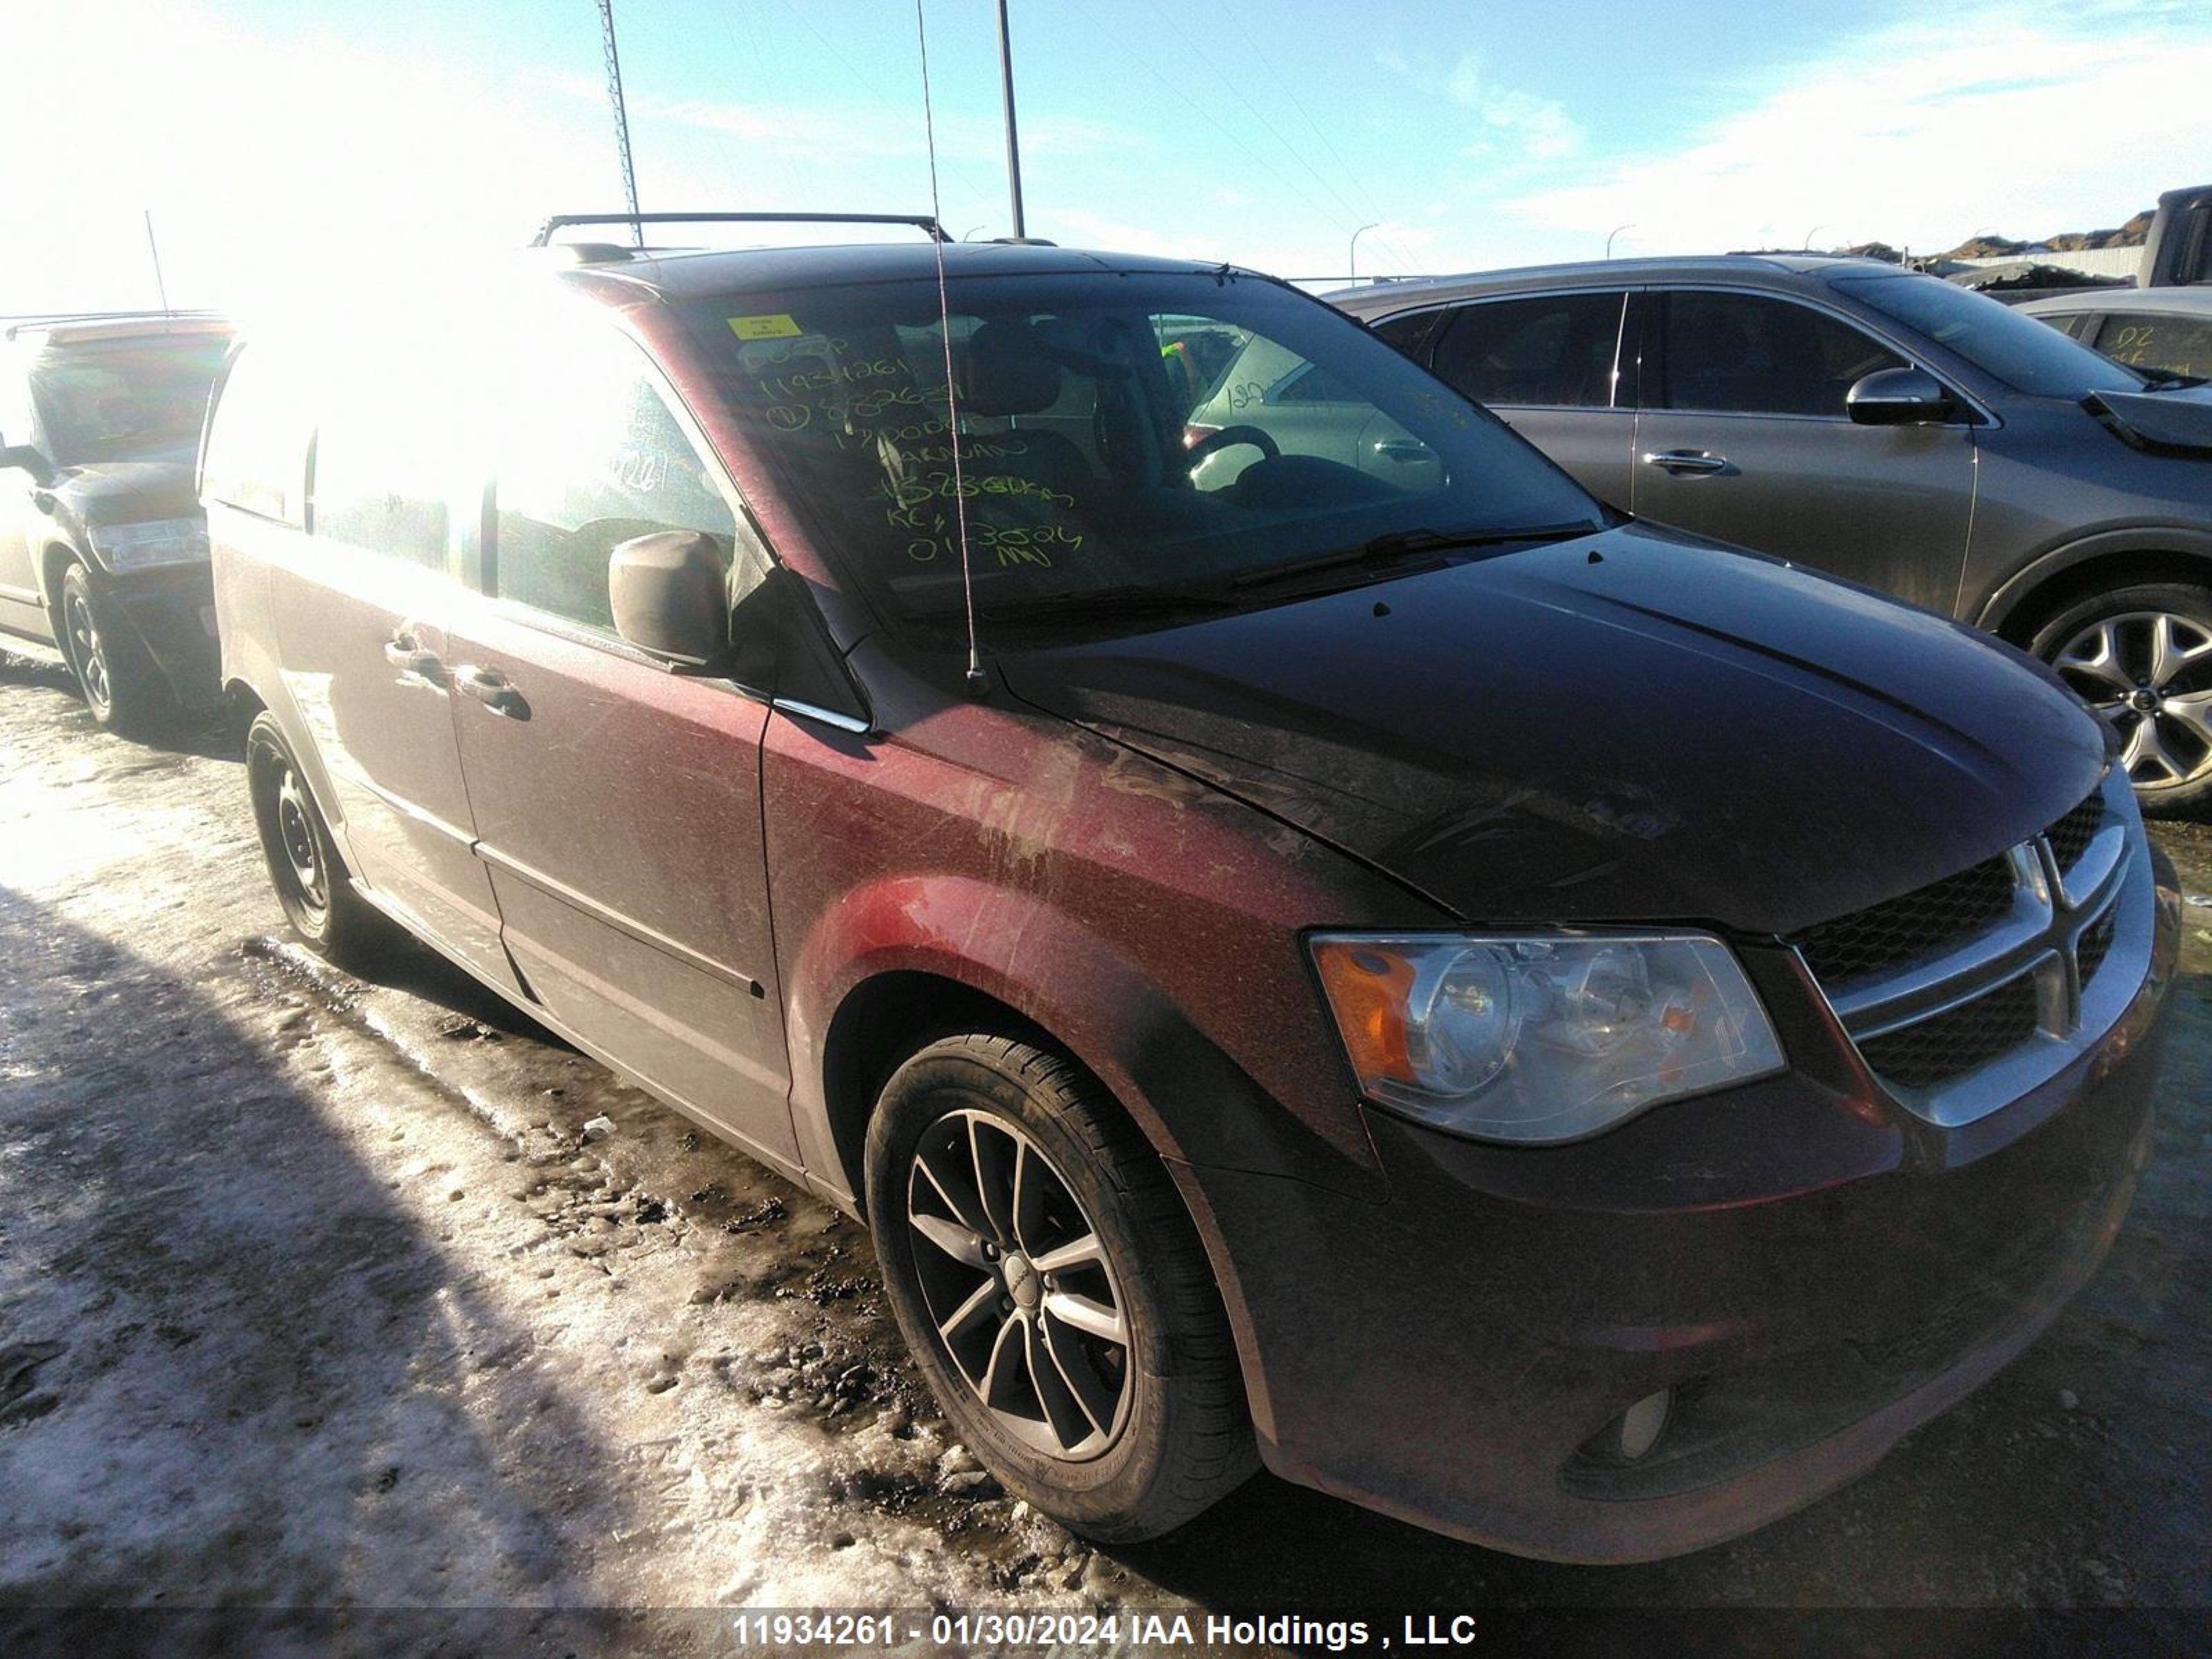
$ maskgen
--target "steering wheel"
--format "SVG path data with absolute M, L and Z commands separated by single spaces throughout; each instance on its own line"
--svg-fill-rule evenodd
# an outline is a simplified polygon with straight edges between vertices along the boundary
M 1266 459 L 1279 459 L 1281 453 L 1279 445 L 1267 431 L 1251 424 L 1233 424 L 1208 434 L 1186 450 L 1185 471 L 1194 471 L 1204 459 L 1224 448 L 1241 445 L 1249 445 L 1259 449 Z

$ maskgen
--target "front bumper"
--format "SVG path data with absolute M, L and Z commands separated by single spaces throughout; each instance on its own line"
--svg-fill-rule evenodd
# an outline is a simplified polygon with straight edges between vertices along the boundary
M 106 574 L 103 581 L 112 601 L 167 680 L 180 706 L 194 709 L 208 708 L 218 701 L 220 688 L 219 648 L 215 621 L 211 566 L 203 563 Z
M 1266 1461 L 1279 1474 L 1426 1527 L 1526 1555 L 1583 1563 L 1625 1563 L 1686 1553 L 1759 1526 L 1846 1482 L 2027 1346 L 2094 1272 L 2121 1224 L 2143 1161 L 2179 937 L 2179 897 L 2170 865 L 2154 854 L 2145 866 L 2154 914 L 2149 971 L 2118 1022 L 2062 1073 L 1963 1130 L 1924 1123 L 1884 1100 L 1841 1047 L 1783 1078 L 1661 1109 L 1587 1143 L 1545 1150 L 1481 1146 L 1370 1115 L 1390 1195 L 1373 1205 L 1306 1183 L 1206 1168 L 1179 1168 L 1221 1261 Z M 1650 1455 L 1624 1465 L 1588 1449 L 1629 1405 L 1662 1388 L 1674 1389 L 1674 1417 Z

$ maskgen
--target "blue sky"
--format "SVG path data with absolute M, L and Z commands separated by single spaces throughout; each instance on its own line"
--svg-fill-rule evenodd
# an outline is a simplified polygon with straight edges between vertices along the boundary
M 1071 243 L 1228 258 L 1299 276 L 1341 274 L 1358 225 L 1363 271 L 1448 270 L 1600 253 L 1615 226 L 1623 253 L 1883 240 L 1932 250 L 1987 228 L 2024 237 L 2117 222 L 2167 188 L 2212 174 L 2212 6 L 2199 1 L 1667 4 L 1578 0 L 1511 5 L 1382 0 L 1360 7 L 1293 0 L 1013 0 L 1030 231 Z M 173 300 L 243 306 L 419 250 L 489 251 L 516 242 L 544 212 L 620 205 L 593 0 L 31 0 L 33 53 L 0 68 L 0 139 L 15 161 L 0 185 L 0 313 L 150 301 L 141 209 L 154 210 Z M 928 198 L 910 0 L 616 0 L 643 205 L 925 210 Z M 927 0 L 945 221 L 955 234 L 1008 231 L 992 0 Z

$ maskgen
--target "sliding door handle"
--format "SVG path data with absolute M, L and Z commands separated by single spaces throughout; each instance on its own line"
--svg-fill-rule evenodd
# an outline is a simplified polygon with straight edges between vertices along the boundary
M 528 719 L 529 703 L 497 668 L 466 664 L 453 669 L 452 684 L 458 691 L 485 706 L 494 714 L 513 719 Z

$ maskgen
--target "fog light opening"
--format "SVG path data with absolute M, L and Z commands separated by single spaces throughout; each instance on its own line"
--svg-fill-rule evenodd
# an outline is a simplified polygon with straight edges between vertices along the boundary
M 1608 1436 L 1613 1457 L 1624 1463 L 1638 1462 L 1649 1455 L 1658 1444 L 1666 1430 L 1672 1413 L 1674 1390 L 1664 1388 L 1633 1403 L 1615 1422 Z

